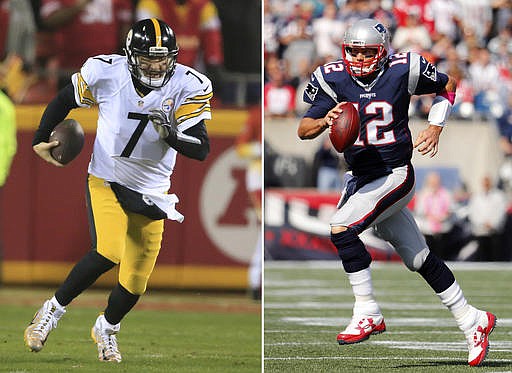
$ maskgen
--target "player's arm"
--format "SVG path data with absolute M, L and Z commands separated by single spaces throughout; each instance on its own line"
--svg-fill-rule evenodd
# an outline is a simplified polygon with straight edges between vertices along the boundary
M 180 153 L 190 158 L 202 161 L 206 159 L 210 149 L 209 144 L 209 140 L 204 120 L 201 120 L 196 124 L 183 131 L 179 130 L 175 119 L 172 114 L 168 115 L 160 109 L 150 109 L 148 117 L 161 139 Z
M 430 157 L 434 157 L 438 151 L 439 141 L 440 135 L 449 116 L 454 102 L 457 82 L 454 78 L 448 75 L 448 82 L 442 91 L 437 93 L 433 101 L 428 117 L 429 126 L 424 130 L 420 132 L 413 146 L 423 155 L 430 154 Z
M 193 138 L 200 140 L 200 144 L 180 140 L 177 136 L 170 136 L 164 139 L 168 144 L 181 154 L 187 157 L 201 161 L 205 160 L 210 150 L 209 140 L 206 127 L 204 120 L 201 120 L 199 123 L 183 131 L 184 134 Z
M 429 126 L 424 130 L 420 132 L 413 146 L 423 155 L 429 154 L 431 158 L 438 153 L 439 138 L 445 124 L 451 112 L 455 97 L 457 82 L 454 78 L 446 74 L 437 72 L 436 66 L 428 63 L 423 57 L 410 53 L 411 59 L 417 61 L 417 69 L 411 73 L 409 77 L 417 80 L 417 84 L 412 94 L 436 93 L 428 117 Z
M 331 125 L 333 120 L 337 118 L 341 113 L 341 104 L 337 102 L 338 100 L 337 96 L 333 89 L 330 87 L 330 83 L 326 81 L 323 72 L 322 67 L 318 67 L 311 76 L 310 81 L 304 90 L 303 101 L 311 105 L 300 122 L 297 133 L 299 138 L 303 140 L 316 138 L 322 133 Z
M 40 157 L 46 161 L 56 166 L 63 167 L 63 165 L 55 160 L 50 154 L 50 150 L 54 147 L 58 145 L 58 141 L 48 142 L 51 133 L 58 123 L 65 119 L 70 111 L 78 106 L 75 100 L 73 84 L 69 83 L 67 86 L 60 90 L 53 100 L 47 106 L 43 114 L 38 128 L 35 133 L 32 144 L 34 152 Z
M 322 133 L 329 127 L 329 125 L 325 117 L 323 118 L 316 119 L 308 117 L 303 117 L 300 122 L 297 133 L 298 133 L 298 137 L 302 140 L 311 139 L 318 137 Z
M 325 116 L 318 119 L 315 119 L 311 117 L 304 117 L 299 124 L 298 133 L 299 138 L 303 140 L 308 139 L 316 138 L 328 128 L 332 125 L 333 121 L 338 118 L 343 111 L 340 107 L 347 102 L 342 102 L 337 104 L 330 110 L 329 110 Z

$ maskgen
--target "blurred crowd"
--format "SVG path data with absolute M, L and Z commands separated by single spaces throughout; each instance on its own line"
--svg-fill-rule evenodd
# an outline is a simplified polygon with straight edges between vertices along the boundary
M 229 73 L 248 72 L 246 66 L 234 66 L 225 60 L 225 45 L 232 50 L 241 49 L 230 44 L 232 40 L 225 40 L 223 33 L 224 23 L 228 24 L 226 29 L 240 27 L 236 22 L 244 22 L 248 31 L 251 23 L 236 15 L 237 10 L 232 11 L 222 3 L 208 0 L 0 0 L 0 88 L 7 92 L 14 102 L 26 104 L 47 103 L 57 90 L 69 82 L 70 75 L 78 70 L 88 57 L 101 54 L 122 53 L 127 31 L 134 22 L 144 18 L 157 17 L 168 23 L 175 32 L 180 49 L 178 62 L 193 67 L 207 74 L 218 89 L 216 98 L 228 104 L 237 98 L 224 96 L 221 87 L 233 83 Z M 259 48 L 257 40 L 260 36 L 246 32 L 240 43 L 254 43 L 254 50 Z M 251 64 L 249 72 L 259 73 L 261 64 Z M 259 1 L 251 0 L 244 5 L 256 7 Z M 260 83 L 252 79 L 253 90 L 259 89 Z M 260 25 L 260 19 L 255 18 L 253 23 Z M 251 92 L 257 97 L 258 92 Z M 243 83 L 247 85 L 247 78 Z
M 453 116 L 464 119 L 489 119 L 502 117 L 510 99 L 512 90 L 512 1 L 508 0 L 275 0 L 265 0 L 264 13 L 265 94 L 273 98 L 278 96 L 281 100 L 268 100 L 267 114 L 271 116 L 292 116 L 301 115 L 305 109 L 301 98 L 302 88 L 318 65 L 341 58 L 341 44 L 345 30 L 354 20 L 369 17 L 378 19 L 390 30 L 392 37 L 391 52 L 413 51 L 421 54 L 443 71 L 457 78 L 459 82 Z M 430 105 L 428 99 L 414 101 L 411 107 L 411 115 L 426 116 Z
M 486 175 L 481 179 L 479 188 L 471 193 L 462 182 L 451 188 L 443 182 L 441 175 L 438 171 L 432 170 L 426 176 L 424 182 L 409 205 L 430 248 L 439 256 L 446 260 L 485 261 L 512 261 L 512 255 L 512 206 L 506 192 L 498 187 L 492 177 Z
M 457 97 L 452 112 L 452 118 L 495 126 L 500 138 L 498 150 L 503 152 L 505 160 L 497 180 L 487 176 L 481 182 L 481 190 L 469 191 L 462 186 L 451 189 L 442 186 L 439 174 L 433 173 L 427 177 L 410 207 L 414 213 L 429 244 L 438 255 L 449 260 L 512 260 L 512 244 L 509 236 L 512 231 L 512 207 L 510 198 L 512 190 L 512 0 L 264 0 L 264 97 L 266 119 L 299 118 L 308 109 L 302 99 L 303 91 L 312 73 L 318 66 L 341 58 L 341 46 L 345 30 L 355 20 L 368 17 L 378 19 L 391 31 L 391 53 L 411 51 L 421 54 L 442 71 L 458 79 Z M 321 191 L 339 190 L 342 175 L 346 168 L 342 157 L 334 153 L 327 136 L 319 146 L 312 162 L 313 185 Z M 412 118 L 427 118 L 433 96 L 412 97 L 409 113 Z

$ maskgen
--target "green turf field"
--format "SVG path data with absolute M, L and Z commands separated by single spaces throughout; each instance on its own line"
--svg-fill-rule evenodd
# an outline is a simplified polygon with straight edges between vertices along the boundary
M 349 284 L 339 262 L 265 262 L 264 321 L 264 363 L 265 373 L 276 372 L 412 372 L 512 372 L 512 264 L 502 265 L 458 263 L 449 264 L 470 303 L 479 308 L 483 308 L 496 314 L 498 318 L 497 325 L 490 339 L 491 349 L 482 367 L 468 367 L 467 362 L 467 348 L 464 336 L 457 327 L 449 311 L 442 306 L 438 298 L 418 274 L 410 272 L 401 264 L 373 263 L 373 280 L 376 296 L 385 318 L 387 331 L 359 344 L 339 346 L 336 341 L 336 336 L 348 323 L 352 315 L 353 298 Z
M 35 312 L 46 298 L 52 294 L 52 290 L 9 288 L 0 288 L 0 372 L 35 372 L 39 373 L 68 372 L 135 372 L 140 373 L 163 372 L 261 372 L 261 321 L 260 304 L 252 301 L 245 294 L 179 293 L 147 293 L 122 322 L 118 343 L 124 360 L 119 364 L 98 361 L 96 347 L 90 337 L 90 331 L 99 311 L 103 309 L 108 293 L 101 290 L 89 290 L 75 300 L 50 336 L 43 350 L 38 353 L 29 352 L 23 342 L 23 332 Z

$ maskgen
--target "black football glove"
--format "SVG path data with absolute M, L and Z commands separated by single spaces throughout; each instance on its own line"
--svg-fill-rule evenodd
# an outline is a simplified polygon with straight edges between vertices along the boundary
M 148 118 L 152 122 L 155 129 L 159 135 L 163 139 L 173 139 L 173 140 L 186 142 L 194 144 L 201 144 L 201 140 L 195 137 L 187 135 L 181 132 L 177 127 L 175 121 L 170 119 L 165 113 L 165 112 L 160 109 L 153 108 L 149 110 Z

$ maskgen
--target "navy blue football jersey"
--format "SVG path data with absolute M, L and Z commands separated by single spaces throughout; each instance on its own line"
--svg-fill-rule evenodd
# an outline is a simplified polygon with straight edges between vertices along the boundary
M 344 151 L 344 155 L 348 165 L 355 175 L 384 174 L 389 173 L 391 169 L 409 163 L 412 156 L 413 144 L 408 124 L 408 111 L 411 96 L 440 92 L 448 81 L 448 76 L 440 72 L 423 57 L 415 53 L 408 52 L 391 55 L 387 64 L 374 81 L 366 85 L 349 75 L 343 61 L 336 61 L 318 67 L 312 75 L 303 95 L 303 100 L 312 105 L 303 116 L 316 119 L 324 117 L 337 103 L 345 101 L 353 103 L 358 110 L 361 122 L 360 134 L 353 146 Z

